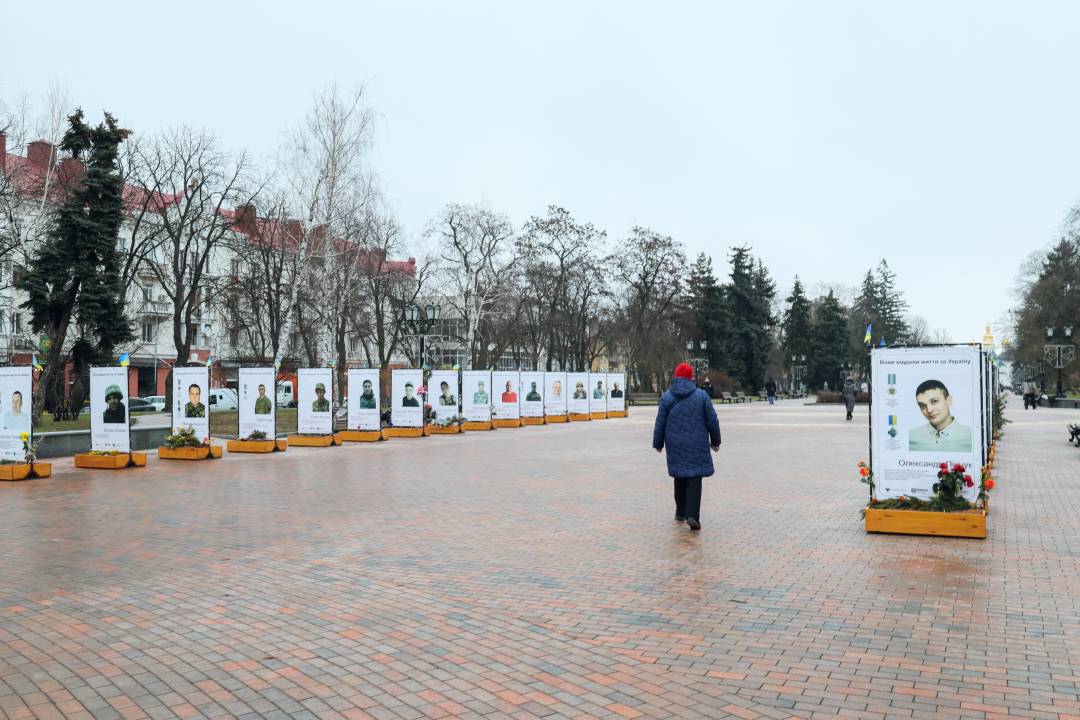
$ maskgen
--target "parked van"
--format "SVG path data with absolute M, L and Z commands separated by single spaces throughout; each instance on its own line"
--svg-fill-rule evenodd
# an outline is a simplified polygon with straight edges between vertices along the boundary
M 277 383 L 276 404 L 279 407 L 296 407 L 296 399 L 294 393 L 294 388 L 292 380 L 282 380 Z
M 213 388 L 209 391 L 208 404 L 211 410 L 234 410 L 238 409 L 238 397 L 237 390 L 228 388 Z

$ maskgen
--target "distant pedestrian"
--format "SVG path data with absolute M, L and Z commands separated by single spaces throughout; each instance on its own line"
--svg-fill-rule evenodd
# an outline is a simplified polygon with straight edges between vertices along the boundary
M 1037 390 L 1034 382 L 1029 381 L 1024 383 L 1023 388 L 1023 397 L 1025 410 L 1029 408 L 1036 409 L 1038 405 Z
M 847 413 L 846 418 L 848 421 L 852 420 L 858 389 L 852 377 L 848 377 L 845 381 L 841 393 L 843 399 L 846 406 Z
M 705 391 L 710 399 L 715 398 L 714 389 L 708 377 L 706 377 L 702 385 L 701 389 Z
M 717 452 L 721 441 L 720 429 L 715 409 L 706 392 L 696 387 L 693 381 L 693 368 L 684 362 L 675 368 L 673 383 L 661 398 L 654 427 L 653 446 L 658 453 L 667 448 L 667 468 L 674 481 L 674 494 L 676 505 L 675 521 L 687 523 L 691 530 L 700 530 L 700 507 L 703 477 L 714 475 L 714 467 L 709 451 Z
M 766 386 L 765 384 L 766 393 L 769 405 L 773 405 L 776 400 L 777 388 L 777 384 L 771 376 L 767 380 Z

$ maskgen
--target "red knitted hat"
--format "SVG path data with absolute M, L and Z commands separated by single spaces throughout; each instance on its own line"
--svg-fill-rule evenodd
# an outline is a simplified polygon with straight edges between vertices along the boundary
M 675 369 L 674 376 L 677 378 L 694 379 L 694 371 L 691 365 L 684 362 L 679 364 Z

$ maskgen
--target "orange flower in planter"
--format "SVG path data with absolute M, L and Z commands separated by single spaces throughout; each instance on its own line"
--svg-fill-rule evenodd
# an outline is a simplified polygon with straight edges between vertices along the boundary
M 859 472 L 861 476 L 865 478 L 869 476 L 869 470 L 867 467 L 863 466 L 864 467 L 860 467 Z
M 995 481 L 991 478 L 987 478 L 984 484 L 986 489 L 993 489 L 995 486 Z

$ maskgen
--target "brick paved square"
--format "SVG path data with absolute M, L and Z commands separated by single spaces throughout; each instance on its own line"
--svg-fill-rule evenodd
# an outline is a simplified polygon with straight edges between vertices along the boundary
M 677 524 L 663 462 L 649 447 L 653 411 L 637 407 L 627 419 L 234 457 L 198 464 L 154 462 L 139 472 L 80 471 L 58 462 L 52 479 L 0 486 L 0 716 L 7 718 L 722 718 L 857 717 L 866 718 L 1064 718 L 1080 716 L 1079 452 L 1065 443 L 1063 427 L 1077 412 L 1009 409 L 1014 422 L 1001 443 L 989 538 L 985 541 L 865 535 L 857 512 L 865 500 L 853 464 L 865 455 L 865 414 L 846 424 L 839 409 L 783 404 L 718 407 L 724 438 L 716 476 L 705 481 L 701 534 Z

